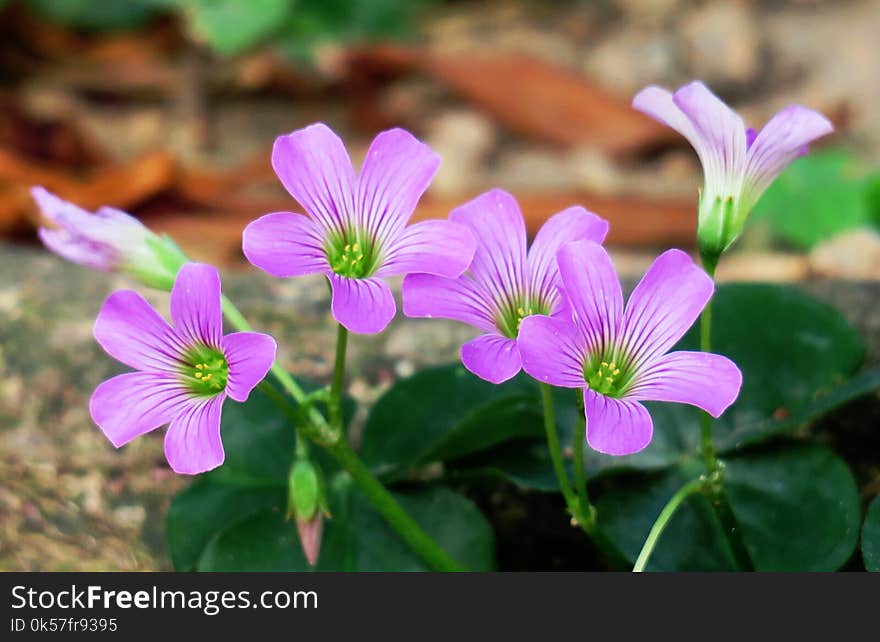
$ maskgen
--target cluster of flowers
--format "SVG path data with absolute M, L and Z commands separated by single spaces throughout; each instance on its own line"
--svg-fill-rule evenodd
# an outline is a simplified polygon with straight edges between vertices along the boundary
M 642 401 L 652 400 L 692 404 L 717 417 L 736 399 L 743 379 L 737 366 L 723 355 L 670 350 L 694 322 L 713 294 L 714 282 L 685 252 L 670 249 L 656 259 L 625 304 L 613 262 L 602 245 L 609 228 L 607 221 L 579 206 L 552 215 L 529 247 L 522 213 L 511 194 L 494 189 L 453 210 L 447 219 L 407 224 L 441 161 L 430 148 L 399 128 L 376 136 L 357 175 L 342 141 L 322 123 L 277 138 L 271 160 L 281 182 L 307 214 L 272 213 L 255 220 L 243 231 L 243 253 L 252 264 L 278 278 L 324 273 L 332 286 L 332 315 L 352 333 L 380 333 L 397 313 L 386 277 L 403 274 L 403 311 L 409 317 L 445 317 L 471 325 L 483 334 L 461 346 L 462 362 L 475 376 L 501 384 L 523 370 L 541 383 L 583 390 L 587 443 L 599 452 L 620 456 L 641 450 L 652 440 L 652 420 Z M 220 412 L 226 396 L 242 403 L 271 367 L 277 350 L 273 338 L 257 333 L 222 334 L 220 278 L 213 267 L 188 262 L 168 239 L 159 238 L 130 216 L 108 208 L 91 215 L 37 187 L 33 194 L 51 225 L 39 231 L 46 246 L 65 258 L 102 270 L 124 269 L 155 283 L 172 282 L 170 326 L 137 292 L 123 291 L 110 295 L 95 323 L 95 338 L 110 355 L 138 371 L 109 379 L 96 389 L 90 404 L 92 418 L 116 447 L 161 425 L 170 424 L 165 440 L 167 459 L 177 473 L 198 473 L 220 465 L 225 457 L 220 438 Z M 832 131 L 830 123 L 817 112 L 795 105 L 780 112 L 757 134 L 701 83 L 694 82 L 673 93 L 651 86 L 636 95 L 633 106 L 674 128 L 691 142 L 704 165 L 705 183 L 700 195 L 699 242 L 702 254 L 717 256 L 737 238 L 753 205 L 777 175 L 815 139 Z

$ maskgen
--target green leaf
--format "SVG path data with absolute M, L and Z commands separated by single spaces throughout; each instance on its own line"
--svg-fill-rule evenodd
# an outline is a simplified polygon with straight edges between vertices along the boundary
M 290 0 L 173 0 L 184 12 L 191 32 L 196 39 L 205 42 L 218 52 L 227 55 L 233 55 L 268 39 L 289 24 L 292 19 L 294 2 Z
M 418 571 L 429 570 L 373 509 L 346 474 L 339 474 L 330 485 L 329 494 L 334 516 L 325 522 L 321 551 L 316 570 L 333 571 Z M 280 506 L 260 511 L 222 531 L 205 548 L 198 565 L 200 571 L 304 571 L 309 569 L 301 551 L 294 522 L 285 520 Z M 429 487 L 418 491 L 394 494 L 405 509 L 447 552 L 473 570 L 487 571 L 494 567 L 493 537 L 491 528 L 479 511 L 469 501 L 445 488 Z
M 219 483 L 206 479 L 200 479 L 174 497 L 169 508 L 167 520 L 167 539 L 174 568 L 180 571 L 195 570 L 205 548 L 220 530 L 244 521 L 263 510 L 273 510 L 286 502 L 286 489 L 282 486 L 243 486 Z
M 857 332 L 836 309 L 794 288 L 768 284 L 734 284 L 720 286 L 713 302 L 713 351 L 728 355 L 743 371 L 743 386 L 738 400 L 713 426 L 713 436 L 718 452 L 728 455 L 746 446 L 791 431 L 841 405 L 880 386 L 880 371 L 872 370 L 850 379 L 863 360 L 864 346 Z M 655 425 L 652 443 L 642 452 L 622 457 L 609 457 L 585 447 L 585 468 L 590 476 L 630 470 L 659 470 L 699 452 L 699 410 L 689 406 L 665 403 L 647 403 Z M 544 472 L 552 468 L 547 449 L 532 448 L 526 456 L 515 456 L 501 447 L 450 465 L 460 473 L 479 470 L 509 478 L 516 483 L 536 489 L 557 488 Z M 559 390 L 555 396 L 562 444 L 570 444 L 578 412 L 572 392 Z M 676 348 L 694 350 L 699 348 L 698 328 L 693 327 Z
M 801 247 L 808 248 L 842 231 L 870 224 L 871 220 L 863 168 L 847 153 L 839 151 L 810 154 L 793 162 L 765 193 L 753 210 L 753 218 L 766 220 L 780 236 Z
M 61 23 L 77 29 L 96 30 L 100 31 L 126 29 L 133 29 L 147 24 L 156 14 L 156 4 L 154 0 L 128 0 L 124 2 L 104 2 L 97 6 L 95 0 L 27 0 L 27 6 L 34 14 L 51 21 Z
M 245 404 L 226 403 L 221 430 L 227 456 L 224 465 L 199 477 L 192 486 L 176 495 L 168 512 L 167 535 L 172 561 L 177 570 L 307 570 L 294 521 L 286 519 L 288 475 L 295 456 L 293 429 L 285 415 L 279 412 L 267 395 L 257 388 Z M 424 566 L 389 526 L 330 457 L 317 447 L 311 449 L 312 460 L 319 463 L 327 481 L 328 506 L 333 516 L 325 524 L 319 569 L 424 570 Z M 449 553 L 475 570 L 489 570 L 493 565 L 493 540 L 490 526 L 470 501 L 442 487 L 396 494 L 401 503 Z M 349 406 L 344 413 L 350 418 L 352 410 Z
M 860 503 L 856 483 L 846 463 L 827 449 L 815 445 L 786 444 L 770 451 L 744 453 L 728 460 L 724 487 L 756 569 L 762 571 L 833 571 L 841 567 L 852 555 L 858 538 Z M 625 554 L 634 560 L 660 510 L 679 487 L 702 471 L 698 461 L 688 460 L 677 467 L 656 475 L 639 476 L 626 482 L 623 478 L 599 499 L 599 522 Z M 649 566 L 652 570 L 680 570 L 733 568 L 729 550 L 717 519 L 704 496 L 691 498 L 681 506 L 660 538 Z
M 869 506 L 862 530 L 861 539 L 861 545 L 864 562 L 867 570 L 873 572 L 880 572 L 880 495 L 873 500 Z
M 422 371 L 397 383 L 378 400 L 371 410 L 364 429 L 361 451 L 364 461 L 388 478 L 401 474 L 412 467 L 430 462 L 462 456 L 512 438 L 542 435 L 540 406 L 536 406 L 538 392 L 534 383 L 523 375 L 499 387 L 476 377 L 458 363 Z

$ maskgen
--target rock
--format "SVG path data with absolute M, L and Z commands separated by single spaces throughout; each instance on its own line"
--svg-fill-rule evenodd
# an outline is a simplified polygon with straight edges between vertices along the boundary
M 745 281 L 800 282 L 809 276 L 810 268 L 807 258 L 798 254 L 783 254 L 763 252 L 740 252 L 726 255 L 719 263 L 716 275 L 718 281 Z
M 430 188 L 436 193 L 446 195 L 456 195 L 474 191 L 485 184 L 483 169 L 486 164 L 486 158 L 495 143 L 496 136 L 493 124 L 489 119 L 477 113 L 467 110 L 449 110 L 438 115 L 427 126 L 426 141 L 444 160 Z
M 694 77 L 702 78 L 709 82 L 745 84 L 754 77 L 758 69 L 761 40 L 753 14 L 742 2 L 713 2 L 690 13 L 685 20 L 681 34 L 685 45 L 689 68 Z
M 816 274 L 820 276 L 853 280 L 880 280 L 880 234 L 870 229 L 858 229 L 841 233 L 815 247 L 809 255 L 809 265 Z

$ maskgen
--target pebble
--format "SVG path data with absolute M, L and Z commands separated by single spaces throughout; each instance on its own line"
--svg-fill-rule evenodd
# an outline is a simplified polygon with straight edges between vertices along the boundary
M 857 229 L 841 233 L 813 248 L 808 257 L 810 267 L 819 276 L 851 280 L 880 280 L 880 234 L 870 229 Z

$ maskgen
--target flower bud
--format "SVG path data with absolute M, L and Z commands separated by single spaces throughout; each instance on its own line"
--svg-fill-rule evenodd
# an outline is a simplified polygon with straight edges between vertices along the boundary
M 129 214 L 110 207 L 102 207 L 92 214 L 69 202 L 63 200 L 41 187 L 34 187 L 32 194 L 47 224 L 39 228 L 38 234 L 48 249 L 69 261 L 102 271 L 119 271 L 128 273 L 150 287 L 171 291 L 178 270 L 188 259 L 170 238 L 158 236 Z
M 295 518 L 302 548 L 308 563 L 313 567 L 316 563 L 319 555 L 323 526 L 323 518 L 326 511 L 326 502 L 324 496 L 323 483 L 318 469 L 308 459 L 298 459 L 290 471 L 289 480 L 287 516 Z

